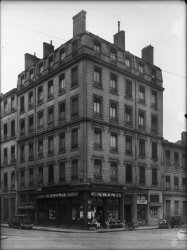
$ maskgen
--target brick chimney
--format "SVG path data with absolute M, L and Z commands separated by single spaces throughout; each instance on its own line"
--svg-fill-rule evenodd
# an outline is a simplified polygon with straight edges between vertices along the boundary
M 154 47 L 153 47 L 150 45 L 148 45 L 148 46 L 142 49 L 142 59 L 147 62 L 151 64 L 153 64 L 154 60 L 154 55 L 153 53 Z
M 73 20 L 73 37 L 74 37 L 82 32 L 84 32 L 86 29 L 86 11 L 83 10 L 81 11 L 72 18 Z
M 43 58 L 47 57 L 48 55 L 54 51 L 54 46 L 52 44 L 52 40 L 50 44 L 45 42 L 43 44 Z
M 25 56 L 25 70 L 36 63 L 38 60 L 39 62 L 39 58 L 38 58 L 34 55 L 32 55 L 28 53 L 26 53 Z
M 122 30 L 120 31 L 114 35 L 114 45 L 115 45 L 119 48 L 125 50 L 125 32 Z

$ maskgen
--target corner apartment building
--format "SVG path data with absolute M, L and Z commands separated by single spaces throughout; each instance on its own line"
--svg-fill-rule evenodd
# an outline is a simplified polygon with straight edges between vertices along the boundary
M 1 169 L 0 173 L 1 191 L 1 221 L 7 221 L 10 217 L 15 215 L 16 209 L 16 162 L 17 146 L 16 142 L 17 120 L 17 116 L 16 103 L 17 101 L 16 88 L 10 91 L 4 95 L 1 95 L 1 153 Z
M 187 147 L 187 132 L 182 132 L 181 136 L 181 140 L 176 143 L 172 143 L 166 140 L 163 141 L 163 157 L 164 189 L 163 194 L 164 192 L 164 216 L 176 215 L 180 215 L 182 219 L 186 224 L 187 220 L 187 199 L 186 195 L 187 187 L 187 156 L 186 151 Z

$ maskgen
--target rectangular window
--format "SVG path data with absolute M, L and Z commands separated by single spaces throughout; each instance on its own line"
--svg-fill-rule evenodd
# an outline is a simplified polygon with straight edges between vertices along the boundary
M 178 152 L 174 152 L 174 164 L 178 165 L 179 163 L 179 153 Z
M 25 80 L 25 76 L 23 74 L 21 77 L 21 84 L 24 84 Z
M 39 166 L 38 169 L 38 184 L 43 184 L 43 166 Z
M 79 100 L 78 96 L 74 96 L 76 97 L 72 97 L 71 100 L 71 118 L 74 118 L 79 116 Z
M 145 157 L 145 139 L 141 139 L 143 138 L 139 139 L 139 156 L 141 157 Z
M 65 122 L 66 118 L 65 120 L 66 116 L 66 103 L 64 100 L 63 102 L 59 103 L 59 122 Z
M 132 183 L 132 164 L 126 164 L 126 183 Z
M 7 100 L 5 100 L 4 103 L 4 114 L 5 116 L 8 112 L 8 107 Z M 20 111 L 21 113 L 21 110 Z
M 102 161 L 99 159 L 94 159 L 94 179 L 98 180 L 102 180 Z
M 157 92 L 153 91 L 150 93 L 152 93 L 151 98 L 151 107 L 153 108 L 157 108 Z
M 11 137 L 15 137 L 15 120 L 12 120 L 11 123 Z
M 111 181 L 117 181 L 118 179 L 118 163 L 114 161 L 111 161 Z
M 48 110 L 48 126 L 53 126 L 54 124 L 54 107 L 49 107 Z
M 73 159 L 71 163 L 72 170 L 71 175 L 72 180 L 78 180 L 78 159 Z
M 25 119 L 21 119 L 20 122 L 20 135 L 21 137 L 25 136 Z
M 29 186 L 35 185 L 34 184 L 34 175 L 33 168 L 30 168 L 29 171 Z
M 8 131 L 7 126 L 7 124 L 4 124 L 4 140 L 7 140 Z
M 141 86 L 139 88 L 139 102 L 144 103 L 145 103 L 145 87 Z
M 159 195 L 150 195 L 150 202 L 153 202 L 158 203 L 159 201 Z
M 28 117 L 28 130 L 29 134 L 34 132 L 34 116 L 32 115 Z
M 65 161 L 61 161 L 63 162 L 59 162 L 59 181 L 65 181 Z
M 94 97 L 93 112 L 94 116 L 101 118 L 102 116 L 102 97 L 96 96 L 94 96 Z
M 15 189 L 15 172 L 13 172 L 15 171 L 11 172 L 11 189 Z
M 111 144 L 111 150 L 114 151 L 118 151 L 118 146 L 117 137 L 117 133 L 115 132 L 111 132 L 111 141 L 110 146 Z
M 183 177 L 182 180 L 182 189 L 184 192 L 187 188 L 187 178 Z
M 141 166 L 143 165 L 139 166 L 139 183 L 144 185 L 145 183 L 145 166 Z
M 117 75 L 112 73 L 111 72 L 110 85 L 110 91 L 111 91 L 115 93 L 116 93 L 118 89 L 117 82 Z
M 65 73 L 64 73 L 60 75 L 59 78 L 59 94 L 65 93 L 66 85 Z
M 11 99 L 11 111 L 15 111 L 16 106 L 15 97 L 16 96 L 12 96 Z
M 43 103 L 43 86 L 39 86 L 38 89 L 38 105 L 42 103 Z
M 43 139 L 39 139 L 41 140 L 38 140 L 38 158 L 43 158 Z
M 126 97 L 132 99 L 132 81 L 130 80 L 126 80 Z
M 140 64 L 139 63 L 139 67 L 138 68 L 140 73 L 143 74 L 144 72 L 144 66 Z
M 39 111 L 41 112 L 38 112 L 38 119 L 37 123 L 38 125 L 38 129 L 42 129 L 44 124 L 43 121 L 43 111 Z
M 152 158 L 153 160 L 157 160 L 157 142 L 152 142 Z
M 118 104 L 116 102 L 110 101 L 110 121 L 113 122 L 117 122 L 118 120 Z
M 94 69 L 94 86 L 101 88 L 102 86 L 102 72 L 101 68 L 95 66 Z
M 128 67 L 130 67 L 130 60 L 131 59 L 127 58 L 125 60 L 125 65 Z
M 8 176 L 7 172 L 5 173 L 4 174 L 4 191 L 6 192 L 8 189 Z
M 8 149 L 6 148 L 4 148 L 4 165 L 8 164 Z
M 186 155 L 182 155 L 182 164 L 185 168 L 186 167 L 187 161 L 187 156 Z
M 129 126 L 132 126 L 133 118 L 133 108 L 129 106 L 125 106 L 125 124 Z
M 126 152 L 125 150 L 126 154 L 131 155 L 132 155 L 132 136 L 126 135 Z
M 20 162 L 25 162 L 25 145 L 24 144 L 20 146 Z
M 53 80 L 50 80 L 48 83 L 48 99 L 50 99 L 54 97 L 54 91 Z
M 111 47 L 110 53 L 110 57 L 112 60 L 116 60 L 117 56 L 117 54 L 116 49 L 112 48 Z
M 51 67 L 53 66 L 53 61 L 54 63 L 53 56 L 53 55 L 49 57 L 48 62 L 48 66 Z
M 39 64 L 39 73 L 42 73 L 44 69 L 44 67 L 43 62 Z
M 155 134 L 159 133 L 158 132 L 158 117 L 153 115 L 151 117 L 151 132 Z
M 28 95 L 28 107 L 29 109 L 33 108 L 34 104 L 34 100 L 33 91 L 30 91 Z
M 166 163 L 170 163 L 170 152 L 171 151 L 167 150 L 165 152 L 166 159 Z
M 65 132 L 61 132 L 59 135 L 59 152 L 64 152 L 65 150 Z
M 177 190 L 179 189 L 179 178 L 175 176 L 174 179 L 174 189 Z
M 34 73 L 33 67 L 29 72 L 29 78 L 32 79 L 33 79 Z
M 48 164 L 48 183 L 53 183 L 54 181 L 54 166 L 51 162 L 51 164 Z
M 94 42 L 94 51 L 99 53 L 100 51 L 101 53 L 101 45 L 100 41 L 96 40 Z
M 79 55 L 78 54 L 78 41 L 76 40 L 72 42 L 72 57 Z
M 78 147 L 78 128 L 74 128 L 73 130 L 72 128 L 71 137 L 71 148 L 73 149 L 77 149 Z
M 158 207 L 150 207 L 150 218 L 158 218 Z
M 74 67 L 73 69 L 72 67 L 71 74 L 71 88 L 73 88 L 78 86 L 78 67 Z
M 158 183 L 157 169 L 156 168 L 152 168 L 152 185 L 157 185 Z
M 24 187 L 25 185 L 25 171 L 26 170 L 22 169 L 20 171 L 20 187 Z
M 99 128 L 94 128 L 94 147 L 100 149 L 102 148 L 102 130 Z
M 170 187 L 170 176 L 165 176 L 165 179 L 166 189 L 169 189 Z
M 187 201 L 183 201 L 183 217 L 187 217 Z
M 33 142 L 30 142 L 29 145 L 29 161 L 33 161 L 34 159 L 34 153 Z
M 139 115 L 138 119 L 139 129 L 145 129 L 145 112 L 141 110 L 139 110 Z
M 11 148 L 11 163 L 15 163 L 15 159 L 16 161 L 15 156 L 15 145 L 12 145 Z
M 54 137 L 53 136 L 49 136 L 48 139 L 48 155 L 53 155 L 54 153 Z
M 65 56 L 66 58 L 65 48 L 62 48 L 60 51 L 60 60 L 64 60 Z
M 25 104 L 24 97 L 23 95 L 20 99 L 20 113 L 23 113 L 25 110 Z
M 179 215 L 179 200 L 175 200 L 174 203 L 174 205 L 175 215 Z

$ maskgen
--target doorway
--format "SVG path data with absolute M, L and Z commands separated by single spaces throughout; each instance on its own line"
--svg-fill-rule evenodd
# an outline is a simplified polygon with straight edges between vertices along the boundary
M 124 209 L 124 215 L 125 223 L 131 223 L 132 221 L 132 205 L 128 204 L 125 204 Z

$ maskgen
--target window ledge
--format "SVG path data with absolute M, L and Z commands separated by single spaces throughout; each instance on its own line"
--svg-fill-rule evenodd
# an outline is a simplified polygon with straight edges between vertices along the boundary
M 94 82 L 93 85 L 93 87 L 103 90 L 102 83 Z M 99 86 L 100 83 L 101 86 Z
M 79 86 L 78 82 L 77 85 L 73 86 L 71 86 L 70 91 L 75 89 L 79 87 Z
M 111 89 L 110 88 L 109 93 L 119 96 L 118 90 Z
M 118 150 L 116 150 L 110 149 L 109 152 L 112 153 L 118 154 L 119 153 Z
M 62 88 L 61 92 L 60 90 L 58 95 L 60 96 L 64 94 L 66 94 L 66 90 L 65 89 L 63 90 Z
M 133 101 L 133 98 L 128 96 L 124 96 L 124 98 L 129 100 Z
M 94 150 L 103 151 L 103 148 L 101 148 L 94 146 L 93 148 Z

